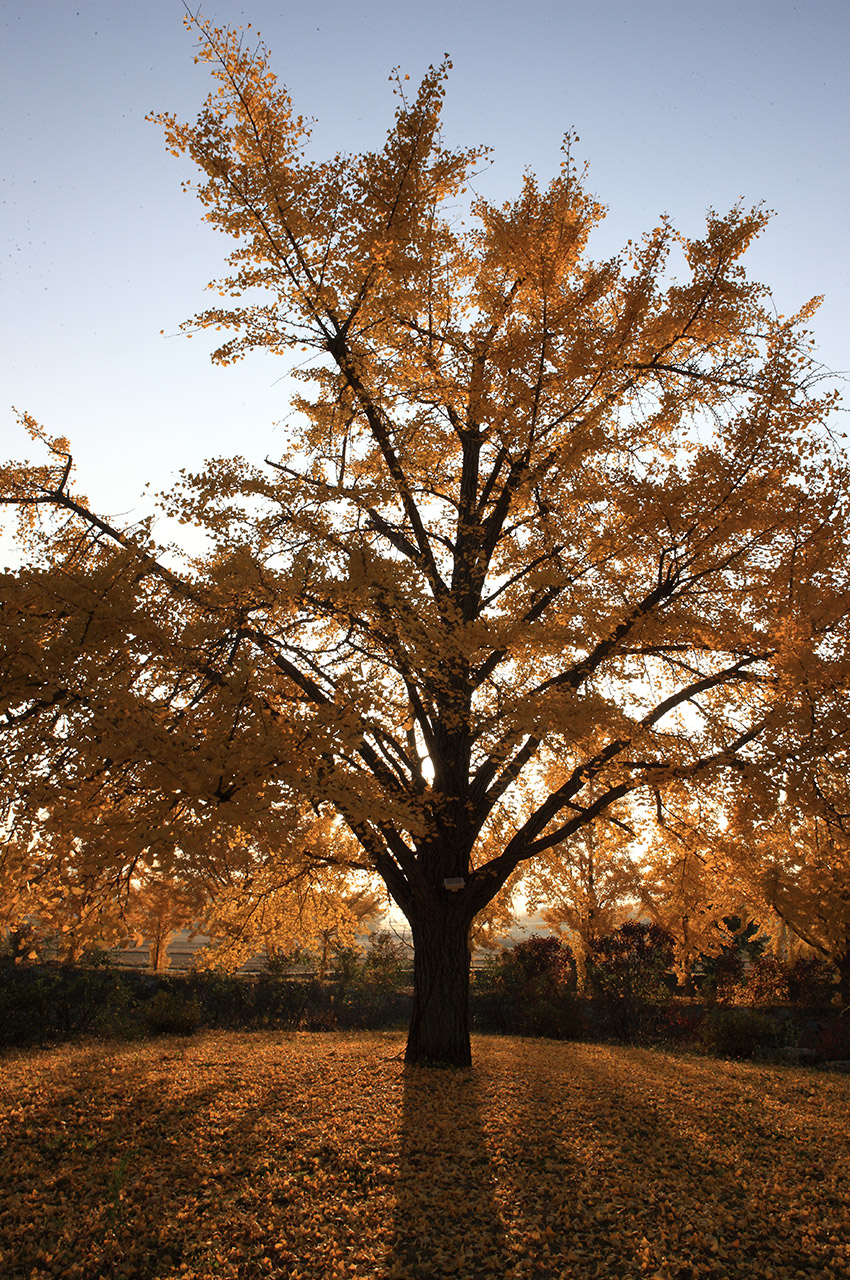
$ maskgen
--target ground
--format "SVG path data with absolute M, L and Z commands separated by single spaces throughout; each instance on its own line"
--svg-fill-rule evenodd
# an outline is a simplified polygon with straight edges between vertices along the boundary
M 268 1276 L 310 1280 L 554 1278 L 709 1277 L 754 1280 L 850 1277 L 850 1079 L 792 1067 L 732 1063 L 643 1049 L 494 1037 L 476 1037 L 472 1071 L 404 1068 L 402 1033 L 269 1034 L 204 1033 L 188 1039 L 69 1046 L 8 1055 L 0 1063 L 0 1275 L 29 1280 L 248 1280 Z

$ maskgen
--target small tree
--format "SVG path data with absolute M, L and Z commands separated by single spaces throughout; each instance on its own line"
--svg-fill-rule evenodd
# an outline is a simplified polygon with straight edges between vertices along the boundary
M 724 811 L 715 789 L 700 789 L 691 785 L 670 786 L 663 796 L 659 793 L 653 799 L 654 820 L 646 826 L 650 845 L 643 864 L 639 898 L 643 910 L 675 940 L 675 970 L 682 990 L 689 995 L 695 994 L 694 969 L 703 955 L 712 954 L 722 946 L 725 935 L 717 929 L 721 921 L 743 905 L 746 896 L 739 879 L 730 873 L 729 863 L 722 855 Z
M 318 953 L 318 978 L 323 981 L 327 975 L 331 958 L 338 955 L 352 945 L 350 927 L 341 929 L 339 921 L 319 929 L 317 941 Z M 345 895 L 344 904 L 350 919 L 355 921 L 360 928 L 384 914 L 384 905 L 380 895 L 367 887 L 362 887 Z
M 738 840 L 731 843 L 728 856 L 739 868 L 739 874 L 748 883 L 752 900 L 776 915 L 793 935 L 838 972 L 841 1003 L 850 1005 L 850 813 L 845 759 L 830 762 L 822 758 L 818 759 L 795 795 L 785 795 L 781 804 L 766 814 L 738 814 Z
M 204 902 L 196 887 L 194 892 L 145 868 L 138 873 L 128 898 L 125 916 L 128 928 L 148 944 L 148 968 L 155 972 L 162 972 L 168 968 L 168 946 L 177 932 L 196 923 L 203 913 Z

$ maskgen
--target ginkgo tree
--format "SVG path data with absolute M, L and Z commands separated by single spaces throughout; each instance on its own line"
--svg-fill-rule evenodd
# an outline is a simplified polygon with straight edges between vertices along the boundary
M 53 454 L 42 464 L 7 468 L 3 500 L 18 507 L 39 547 L 28 568 L 3 580 L 27 643 L 3 694 L 8 749 L 64 762 L 17 802 L 20 815 L 51 788 L 81 784 L 97 791 L 97 826 L 122 835 L 122 857 L 155 843 L 157 864 L 225 864 L 253 843 L 305 873 L 333 860 L 333 848 L 286 839 L 286 814 L 299 797 L 342 819 L 360 852 L 339 855 L 378 874 L 410 923 L 415 949 L 415 989 L 407 1061 L 470 1062 L 468 999 L 470 925 L 510 878 L 634 796 L 737 769 L 757 779 L 764 732 L 792 708 L 806 680 L 844 680 L 829 639 L 847 618 L 846 464 L 824 427 L 835 397 L 820 385 L 807 324 L 815 302 L 790 319 L 776 315 L 767 289 L 747 278 L 741 259 L 769 219 L 761 208 L 709 213 L 704 235 L 685 237 L 666 218 L 616 257 L 594 261 L 587 242 L 605 213 L 574 166 L 569 138 L 560 170 L 546 186 L 527 173 L 515 200 L 495 206 L 471 188 L 485 151 L 448 149 L 439 128 L 448 65 L 428 71 L 414 96 L 396 78 L 397 114 L 380 151 L 312 159 L 307 128 L 271 71 L 263 44 L 190 18 L 215 87 L 194 125 L 158 115 L 169 149 L 197 165 L 206 220 L 236 242 L 215 303 L 192 323 L 225 334 L 213 358 L 223 366 L 257 349 L 279 354 L 303 382 L 287 445 L 264 466 L 222 458 L 206 464 L 164 499 L 167 514 L 206 531 L 208 552 L 184 562 L 155 543 L 151 524 L 119 529 L 75 497 L 69 446 L 42 435 Z
M 751 918 L 750 898 L 740 872 L 724 853 L 730 837 L 729 810 L 724 805 L 723 787 L 696 788 L 690 778 L 677 785 L 667 785 L 663 799 L 657 795 L 652 825 L 645 833 L 648 853 L 643 863 L 639 896 L 642 911 L 674 939 L 675 952 L 674 965 L 680 985 L 689 993 L 694 993 L 693 969 L 706 956 L 713 956 L 729 945 L 729 932 L 723 920 L 735 917 Z M 743 794 L 752 789 L 744 768 Z M 758 766 L 763 776 L 767 762 L 763 755 Z
M 796 719 L 776 726 L 775 734 L 784 740 L 784 767 L 773 794 L 754 804 L 752 794 L 733 779 L 722 799 L 729 822 L 718 852 L 748 894 L 754 913 L 780 922 L 792 942 L 801 942 L 815 955 L 837 970 L 841 1003 L 850 1006 L 850 792 L 848 788 L 848 749 L 850 745 L 850 720 L 846 697 L 840 690 L 809 688 Z
M 568 840 L 550 850 L 547 857 L 532 862 L 523 884 L 529 911 L 539 909 L 544 922 L 558 932 L 567 929 L 576 960 L 579 991 L 585 991 L 587 984 L 587 963 L 600 939 L 611 932 L 631 914 L 639 900 L 643 882 L 641 857 L 636 845 L 636 831 L 613 812 L 608 810 L 603 820 L 584 826 Z

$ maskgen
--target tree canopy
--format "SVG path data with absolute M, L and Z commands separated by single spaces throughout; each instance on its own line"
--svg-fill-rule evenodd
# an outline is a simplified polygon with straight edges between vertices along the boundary
M 263 44 L 191 18 L 215 87 L 194 124 L 159 115 L 170 151 L 195 162 L 206 219 L 236 242 L 215 303 L 191 324 L 226 333 L 212 359 L 225 365 L 259 348 L 280 354 L 302 382 L 285 448 L 264 466 L 215 458 L 161 500 L 164 512 L 205 532 L 207 551 L 190 558 L 156 542 L 153 522 L 123 529 L 93 512 L 73 488 L 70 445 L 26 421 L 51 454 L 45 463 L 7 467 L 1 497 L 21 513 L 32 550 L 29 566 L 2 579 L 9 640 L 3 664 L 4 779 L 19 871 L 31 856 L 34 836 L 98 874 L 126 877 L 135 860 L 225 881 L 243 866 L 285 866 L 288 874 L 319 877 L 333 864 L 377 872 L 412 926 L 417 986 L 408 1058 L 468 1062 L 467 1000 L 470 923 L 524 866 L 639 796 L 662 808 L 665 791 L 710 784 L 730 771 L 755 790 L 780 787 L 786 743 L 818 690 L 844 687 L 849 593 L 846 554 L 847 462 L 826 428 L 836 395 L 821 385 L 807 327 L 816 299 L 791 318 L 775 314 L 768 289 L 747 277 L 742 259 L 769 219 L 762 208 L 709 212 L 703 236 L 685 237 L 666 219 L 604 262 L 590 256 L 590 236 L 605 214 L 575 164 L 569 135 L 559 173 L 546 185 L 527 172 L 517 198 L 497 207 L 473 191 L 484 149 L 451 150 L 442 142 L 440 116 L 449 64 L 429 70 L 414 96 L 396 77 L 397 112 L 382 150 L 313 160 L 307 126 L 272 73 Z

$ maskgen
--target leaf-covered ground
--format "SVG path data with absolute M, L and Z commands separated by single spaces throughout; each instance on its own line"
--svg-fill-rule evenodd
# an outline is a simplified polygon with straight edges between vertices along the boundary
M 474 1043 L 475 1066 L 469 1073 L 403 1068 L 401 1034 L 277 1034 L 216 1034 L 131 1045 L 87 1045 L 11 1055 L 0 1062 L 0 1276 L 92 1280 L 248 1280 L 269 1276 L 318 1278 L 558 1277 L 771 1278 L 850 1277 L 850 1079 L 793 1068 L 735 1064 L 631 1048 L 484 1037 Z

